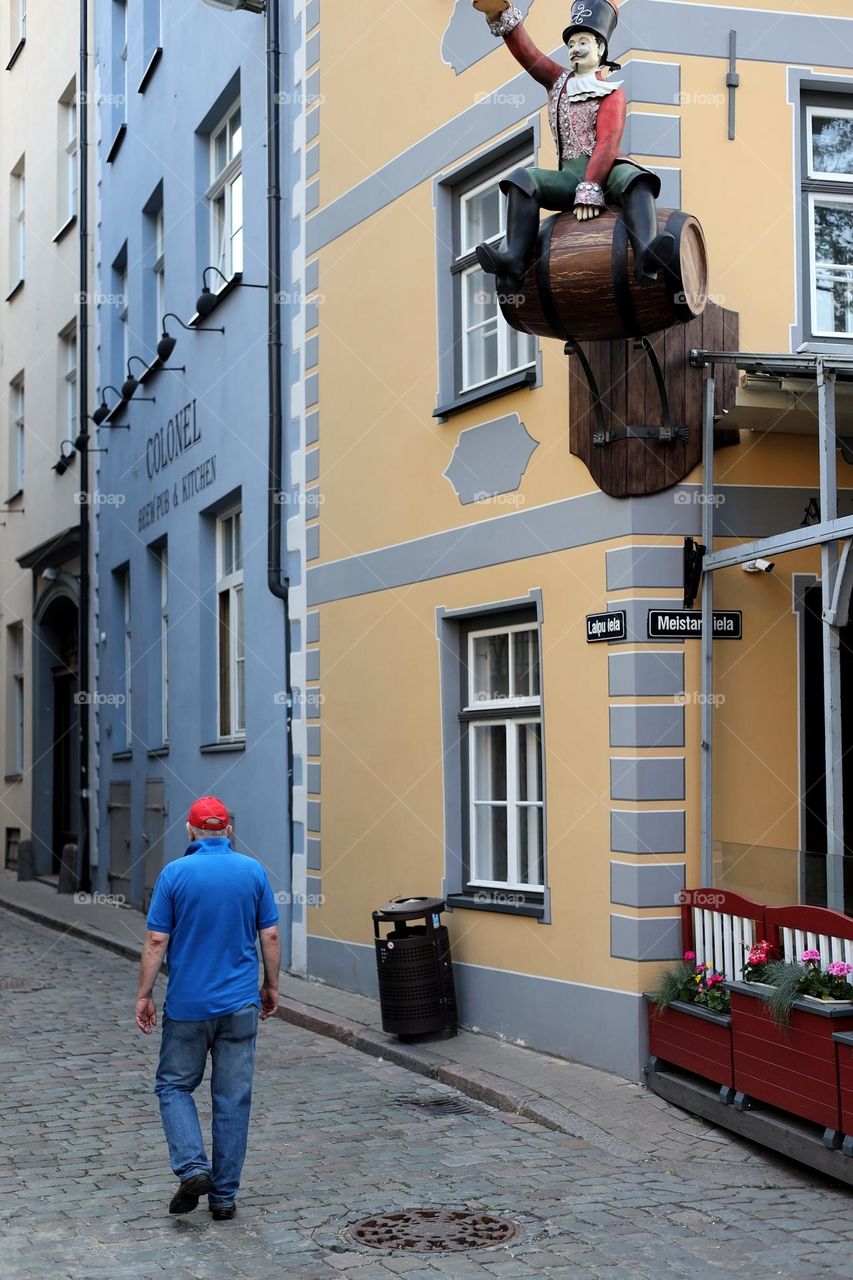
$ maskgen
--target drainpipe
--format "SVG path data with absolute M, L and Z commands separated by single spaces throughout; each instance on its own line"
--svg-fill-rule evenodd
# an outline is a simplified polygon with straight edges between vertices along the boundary
M 86 499 L 89 488 L 89 454 L 87 429 L 89 337 L 88 262 L 89 239 L 88 216 L 88 107 L 89 97 L 88 0 L 80 0 L 80 50 L 77 101 L 79 136 L 78 177 L 79 232 L 78 395 L 80 454 L 80 489 L 84 500 L 80 502 L 80 583 L 78 649 L 78 691 L 89 694 L 90 674 L 89 650 L 90 634 L 90 504 Z M 80 829 L 78 838 L 81 888 L 85 891 L 91 890 L 89 755 L 90 739 L 90 701 L 78 698 L 79 730 L 79 779 Z
M 268 232 L 268 379 L 269 401 L 268 514 L 268 586 L 273 595 L 284 602 L 284 650 L 289 854 L 291 862 L 291 892 L 294 842 L 293 795 L 293 701 L 290 668 L 291 655 L 289 597 L 290 581 L 282 567 L 282 498 L 285 492 L 282 483 L 285 455 L 281 318 L 283 306 L 281 296 L 282 262 L 281 233 L 282 229 L 280 59 L 280 0 L 267 0 L 266 11 Z

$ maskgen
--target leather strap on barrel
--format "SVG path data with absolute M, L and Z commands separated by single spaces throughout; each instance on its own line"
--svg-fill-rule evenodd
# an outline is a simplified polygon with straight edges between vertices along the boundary
M 611 265 L 611 275 L 614 299 L 621 322 L 627 336 L 634 337 L 643 336 L 645 332 L 638 319 L 630 293 L 629 281 L 628 254 L 629 238 L 623 218 L 619 216 L 615 221 L 612 240 Z

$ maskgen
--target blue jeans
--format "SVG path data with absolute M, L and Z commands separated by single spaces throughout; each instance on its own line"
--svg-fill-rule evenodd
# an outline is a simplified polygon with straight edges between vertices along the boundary
M 210 1206 L 225 1206 L 234 1202 L 246 1153 L 259 1009 L 249 1004 L 236 1012 L 202 1021 L 175 1021 L 164 1015 L 160 1056 L 155 1087 L 173 1172 L 182 1180 L 202 1172 L 211 1174 Z M 212 1111 L 212 1166 L 206 1154 L 193 1095 L 203 1076 L 209 1051 L 212 1060 L 211 1089 Z

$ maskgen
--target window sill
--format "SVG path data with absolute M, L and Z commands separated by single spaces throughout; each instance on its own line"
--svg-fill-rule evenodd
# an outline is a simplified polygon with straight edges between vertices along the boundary
M 119 126 L 107 153 L 106 158 L 106 163 L 111 164 L 116 157 L 126 134 L 127 128 L 126 122 L 122 122 Z
M 466 909 L 481 910 L 542 919 L 545 913 L 544 900 L 529 898 L 525 901 L 517 902 L 502 901 L 487 890 L 474 891 L 446 895 L 445 900 L 448 907 Z M 504 893 L 503 897 L 515 897 L 516 891 L 508 891 Z
M 16 783 L 22 781 L 24 776 L 21 772 L 4 775 L 4 783 Z
M 18 42 L 5 68 L 8 72 L 11 70 L 25 47 L 26 41 L 26 37 L 22 37 Z
M 5 500 L 3 505 L 6 506 L 14 502 L 19 498 L 23 498 L 24 491 L 23 487 L 21 487 L 9 494 Z
M 132 748 L 119 751 L 112 753 L 112 759 L 114 762 L 127 761 L 132 760 L 133 756 Z
M 165 744 L 158 747 L 149 749 L 147 753 L 147 758 L 161 758 L 169 755 L 169 745 Z
M 452 400 L 436 408 L 433 412 L 433 417 L 443 419 L 469 408 L 477 406 L 526 386 L 532 389 L 536 379 L 536 369 L 532 366 L 491 381 L 483 386 L 459 395 Z
M 218 291 L 212 291 L 212 296 L 215 301 L 210 312 L 202 318 L 196 311 L 188 322 L 188 327 L 193 328 L 204 324 L 218 307 L 222 301 L 242 283 L 243 273 L 239 271 L 234 273 Z
M 74 226 L 77 220 L 77 216 L 75 212 L 62 224 L 53 238 L 53 243 L 59 243 L 70 229 Z
M 154 50 L 144 72 L 137 88 L 138 93 L 143 94 L 148 86 L 154 72 L 162 57 L 163 51 L 162 47 L 157 46 Z
M 7 302 L 11 301 L 19 291 L 23 288 L 25 278 L 21 277 L 6 295 L 4 300 Z
M 225 739 L 199 746 L 200 753 L 207 754 L 233 752 L 245 752 L 246 744 L 245 738 L 235 739 Z

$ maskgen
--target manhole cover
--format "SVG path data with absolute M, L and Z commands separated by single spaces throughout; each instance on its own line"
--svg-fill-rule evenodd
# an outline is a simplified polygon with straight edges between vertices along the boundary
M 480 1115 L 487 1114 L 483 1108 L 463 1097 L 436 1097 L 401 1096 L 393 1099 L 394 1105 L 410 1107 L 433 1116 L 474 1115 Z
M 0 991 L 5 992 L 28 992 L 42 989 L 45 985 L 45 983 L 36 979 L 18 975 L 0 975 Z
M 398 1250 L 426 1253 L 467 1250 L 500 1246 L 512 1240 L 519 1234 L 520 1224 L 483 1212 L 434 1208 L 397 1211 L 369 1217 L 348 1227 L 349 1237 L 357 1243 L 383 1252 Z

